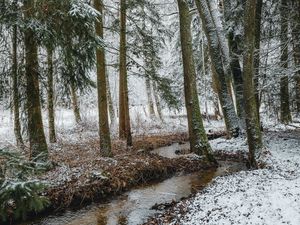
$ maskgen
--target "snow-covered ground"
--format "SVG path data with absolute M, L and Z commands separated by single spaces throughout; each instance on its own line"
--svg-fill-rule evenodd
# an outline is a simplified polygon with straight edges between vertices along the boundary
M 187 132 L 187 121 L 184 111 L 180 112 L 175 112 L 167 110 L 163 110 L 164 118 L 164 123 L 159 119 L 151 119 L 149 118 L 146 106 L 136 106 L 131 108 L 130 112 L 131 114 L 132 135 L 148 135 L 159 134 L 174 133 Z M 72 143 L 77 142 L 83 139 L 91 139 L 98 138 L 98 116 L 96 108 L 90 108 L 88 109 L 82 110 L 81 114 L 83 123 L 80 126 L 76 125 L 72 110 L 62 109 L 57 109 L 55 114 L 56 116 L 56 128 L 58 140 L 60 141 Z M 13 127 L 13 118 L 11 112 L 8 110 L 0 110 L 0 148 L 11 146 L 15 146 L 15 141 Z M 213 131 L 225 130 L 223 121 L 204 121 L 206 132 Z M 118 128 L 116 124 L 111 124 L 111 134 L 113 138 L 118 137 Z M 48 138 L 47 113 L 43 111 L 43 118 L 45 133 Z
M 188 212 L 185 216 L 178 215 L 178 219 L 172 223 L 189 225 L 202 224 L 216 225 L 243 224 L 268 225 L 279 225 L 283 224 L 300 225 L 300 130 L 287 131 L 270 132 L 264 137 L 266 146 L 271 151 L 271 157 L 269 161 L 273 164 L 271 168 L 251 171 L 243 171 L 232 175 L 216 178 L 212 184 L 194 198 L 187 202 Z M 214 149 L 224 149 L 230 151 L 246 150 L 247 146 L 243 139 L 235 140 L 216 139 L 211 142 Z

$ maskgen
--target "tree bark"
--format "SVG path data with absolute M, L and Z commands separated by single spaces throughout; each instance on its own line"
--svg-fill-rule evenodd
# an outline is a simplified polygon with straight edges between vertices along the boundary
M 119 61 L 120 65 L 119 72 L 120 72 L 119 85 L 119 137 L 122 139 L 126 138 L 127 144 L 128 146 L 132 146 L 132 141 L 131 130 L 129 110 L 128 91 L 127 63 L 126 56 L 126 10 L 127 6 L 126 4 L 126 0 L 120 0 L 120 57 Z
M 295 0 L 292 5 L 294 10 L 293 14 L 292 23 L 292 29 L 293 49 L 293 54 L 295 66 L 297 71 L 296 70 L 295 77 L 295 94 L 296 112 L 299 116 L 300 114 L 300 40 L 300 1 Z
M 281 48 L 281 65 L 284 73 L 280 80 L 280 113 L 281 111 L 280 118 L 281 122 L 286 124 L 290 122 L 291 122 L 290 102 L 289 95 L 289 79 L 286 73 L 288 66 L 288 47 L 287 43 L 288 37 L 288 21 L 286 17 L 287 17 L 287 0 L 281 0 L 280 8 L 281 28 L 280 36 Z
M 240 52 L 239 46 L 241 45 L 240 41 L 235 35 L 237 27 L 235 26 L 230 26 L 231 19 L 231 13 L 232 5 L 230 0 L 225 0 L 224 3 L 224 16 L 226 25 L 231 27 L 229 27 L 227 35 L 229 49 L 230 61 L 230 65 L 233 77 L 234 91 L 235 91 L 236 101 L 237 114 L 239 118 L 243 121 L 245 116 L 244 107 L 243 86 L 243 77 L 242 70 L 240 64 L 239 58 Z M 242 4 L 242 2 L 238 1 L 239 4 Z
M 22 149 L 24 148 L 24 144 L 23 139 L 21 133 L 20 112 L 19 114 L 19 100 L 20 102 L 19 95 L 19 90 L 18 85 L 19 87 L 18 76 L 18 68 L 17 41 L 17 27 L 15 24 L 13 28 L 12 43 L 13 63 L 12 67 L 13 93 L 13 102 L 14 122 L 14 132 L 16 140 L 16 145 L 17 143 L 18 148 Z
M 229 88 L 227 85 L 227 80 L 230 75 L 228 73 L 229 69 L 224 69 L 223 58 L 223 52 L 218 35 L 216 26 L 215 25 L 209 9 L 209 6 L 206 0 L 196 0 L 196 5 L 202 20 L 203 28 L 205 32 L 208 41 L 209 51 L 212 62 L 212 71 L 216 74 L 219 86 L 218 90 L 218 94 L 219 98 L 222 108 L 225 122 L 229 138 L 230 137 L 237 137 L 240 133 L 239 120 L 236 114 L 233 102 L 229 94 Z
M 100 150 L 104 156 L 108 157 L 112 157 L 111 144 L 110 131 L 109 127 L 108 114 L 107 91 L 107 81 L 105 59 L 105 54 L 104 47 L 96 49 L 97 65 L 97 79 L 98 101 L 99 123 L 100 146 Z M 98 21 L 96 23 L 96 34 L 103 39 L 104 35 L 103 34 L 103 4 L 102 0 L 94 0 L 94 6 L 96 10 L 97 10 L 102 14 L 98 17 Z
M 47 55 L 48 73 L 47 88 L 48 96 L 47 94 L 48 110 L 48 115 L 49 135 L 49 139 L 50 143 L 56 143 L 57 139 L 56 141 L 55 121 L 55 117 L 54 102 L 54 91 L 53 86 L 54 88 L 53 79 L 53 51 L 51 48 L 47 48 Z
M 24 33 L 25 58 L 26 62 L 25 69 L 26 81 L 27 103 L 28 129 L 30 148 L 31 158 L 34 158 L 34 160 L 45 161 L 48 159 L 48 150 L 45 136 L 43 126 L 41 108 L 40 101 L 39 84 L 38 61 L 38 52 L 36 40 L 33 30 L 29 28 L 27 28 Z M 34 0 L 24 0 L 24 14 L 25 18 L 30 19 L 34 19 Z
M 180 27 L 180 34 L 182 54 L 184 74 L 184 83 L 185 101 L 187 112 L 188 119 L 189 135 L 190 145 L 191 151 L 199 155 L 204 155 L 208 160 L 212 162 L 216 162 L 213 156 L 212 152 L 203 124 L 200 108 L 197 90 L 196 74 L 193 53 L 192 43 L 191 28 L 191 18 L 189 12 L 189 8 L 187 2 L 184 0 L 177 0 L 178 4 L 179 11 Z
M 261 0 L 257 0 L 256 13 L 256 18 L 255 16 L 256 21 L 255 26 L 256 26 L 255 31 L 256 32 L 255 39 L 255 47 L 256 51 L 254 57 L 254 62 L 255 74 L 254 78 L 255 94 L 256 103 L 257 109 L 257 113 L 259 122 L 260 124 L 260 100 L 259 83 L 260 63 L 260 52 L 261 32 L 261 19 L 262 7 L 263 1 Z
M 109 77 L 108 75 L 108 71 L 106 69 L 106 81 L 107 85 L 106 83 L 107 89 L 107 96 L 108 106 L 110 118 L 111 124 L 115 124 L 116 120 L 116 114 L 113 102 L 111 93 Z
M 249 162 L 251 167 L 256 168 L 258 167 L 257 160 L 261 153 L 263 147 L 260 126 L 258 119 L 255 95 L 254 82 L 253 78 L 255 73 L 254 64 L 255 40 L 255 25 L 256 5 L 256 1 L 251 0 L 247 0 L 246 2 L 244 26 L 245 30 L 244 43 L 244 86 L 245 109 L 246 117 L 247 137 L 249 149 Z

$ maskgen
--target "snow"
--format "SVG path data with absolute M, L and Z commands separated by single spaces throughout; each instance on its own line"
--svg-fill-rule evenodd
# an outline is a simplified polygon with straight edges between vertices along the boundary
M 284 132 L 270 132 L 264 137 L 267 149 L 271 151 L 271 159 L 273 164 L 271 168 L 251 171 L 243 171 L 232 175 L 216 178 L 211 185 L 188 202 L 188 213 L 176 222 L 180 224 L 207 224 L 211 225 L 218 224 L 254 224 L 275 225 L 283 224 L 300 225 L 300 170 L 299 166 L 300 160 L 300 131 L 286 131 Z M 235 140 L 237 144 L 235 146 L 233 140 L 225 140 L 220 139 L 211 141 L 212 147 L 232 151 L 246 150 L 246 145 L 244 139 Z
M 80 144 L 81 140 L 96 139 L 98 138 L 98 113 L 97 108 L 91 107 L 81 111 L 82 120 L 83 120 L 82 124 L 76 126 L 74 115 L 72 109 L 57 108 L 55 114 L 55 122 L 57 135 L 59 142 L 68 143 L 76 143 Z M 139 105 L 137 106 L 131 106 L 130 108 L 132 131 L 133 135 L 148 135 L 186 132 L 188 131 L 187 124 L 186 114 L 185 110 L 180 111 L 175 113 L 167 109 L 163 110 L 164 120 L 164 124 L 158 119 L 151 119 L 147 116 L 149 115 L 146 105 Z M 13 129 L 13 120 L 11 112 L 8 110 L 0 110 L 0 148 L 11 147 L 15 147 L 15 139 Z M 225 126 L 223 121 L 206 121 L 205 119 L 204 123 L 206 131 L 209 132 L 224 130 Z M 44 128 L 47 138 L 48 136 L 48 127 L 47 112 L 43 110 L 43 116 Z M 111 134 L 113 138 L 118 138 L 118 127 L 115 125 L 119 122 L 117 120 L 116 123 L 111 125 Z M 54 151 L 59 150 L 54 143 L 52 146 Z

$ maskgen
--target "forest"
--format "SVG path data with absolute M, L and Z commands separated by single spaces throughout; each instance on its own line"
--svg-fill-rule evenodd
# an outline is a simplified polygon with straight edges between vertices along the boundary
M 0 0 L 0 225 L 135 225 L 139 224 L 208 225 L 256 224 L 263 225 L 300 225 L 300 0 Z

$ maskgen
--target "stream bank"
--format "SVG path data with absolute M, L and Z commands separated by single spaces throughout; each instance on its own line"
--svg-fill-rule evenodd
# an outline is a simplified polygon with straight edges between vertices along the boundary
M 53 169 L 39 179 L 52 180 L 52 186 L 46 191 L 46 195 L 50 199 L 51 205 L 44 215 L 46 216 L 53 212 L 58 213 L 63 212 L 68 209 L 79 209 L 94 202 L 98 202 L 103 203 L 131 189 L 138 187 L 143 187 L 147 184 L 157 181 L 161 181 L 178 174 L 182 175 L 200 171 L 203 174 L 211 170 L 215 170 L 216 166 L 206 162 L 202 158 L 195 155 L 189 154 L 174 158 L 167 158 L 157 154 L 149 153 L 153 146 L 160 146 L 167 143 L 175 143 L 171 148 L 175 151 L 181 150 L 177 147 L 185 146 L 184 142 L 186 135 L 173 135 L 169 138 L 165 135 L 163 139 L 159 137 L 148 137 L 145 142 L 143 150 L 138 150 L 137 146 L 141 149 L 142 142 L 135 142 L 140 144 L 135 146 L 125 154 L 123 149 L 116 154 L 116 149 L 114 159 L 103 158 L 100 156 L 95 156 L 95 150 L 91 146 L 86 146 L 84 154 L 83 151 L 84 144 L 71 149 L 73 154 L 73 158 L 68 158 L 68 167 L 60 163 Z M 222 136 L 222 132 L 208 136 L 212 139 Z M 225 160 L 233 155 L 220 155 Z M 62 153 L 59 151 L 54 151 L 56 157 Z M 165 152 L 164 147 L 159 151 Z M 219 154 L 220 153 L 216 153 L 217 159 Z M 177 140 L 181 144 L 176 144 Z

